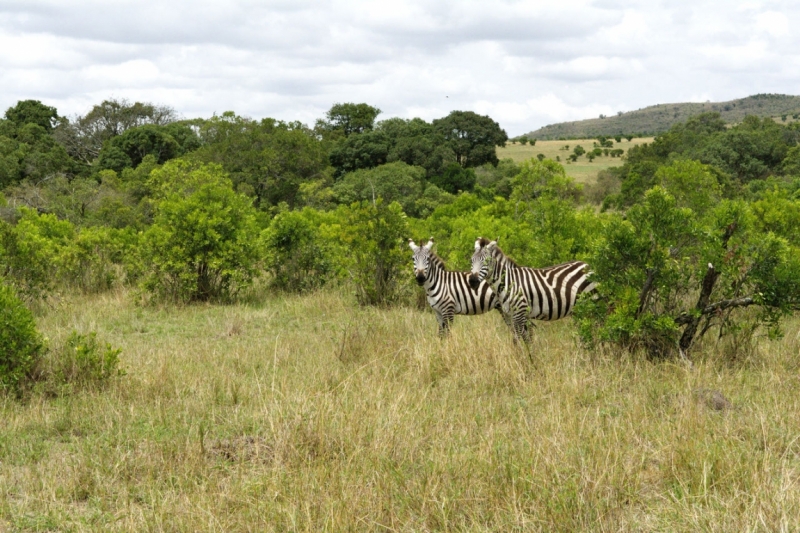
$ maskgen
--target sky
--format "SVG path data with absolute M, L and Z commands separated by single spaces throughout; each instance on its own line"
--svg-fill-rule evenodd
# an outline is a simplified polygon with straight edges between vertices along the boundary
M 312 124 L 337 102 L 365 102 L 383 110 L 378 120 L 393 117 L 435 119 L 455 110 L 468 110 L 492 117 L 513 137 L 548 124 L 614 114 L 660 103 L 695 101 L 724 101 L 759 93 L 800 94 L 800 1 L 691 1 L 553 0 L 487 1 L 227 0 L 0 0 L 0 111 L 23 99 L 36 99 L 55 107 L 62 116 L 82 115 L 105 99 L 114 98 L 168 105 L 184 118 L 207 117 L 227 111 L 258 119 L 268 117 Z

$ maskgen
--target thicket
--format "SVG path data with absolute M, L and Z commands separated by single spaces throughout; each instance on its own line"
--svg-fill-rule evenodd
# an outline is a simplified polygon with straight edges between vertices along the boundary
M 688 352 L 695 341 L 712 331 L 717 338 L 778 334 L 781 317 L 798 309 L 800 269 L 800 129 L 751 116 L 728 128 L 717 114 L 701 114 L 675 126 L 649 144 L 629 149 L 622 166 L 601 172 L 597 184 L 584 188 L 570 180 L 560 163 L 539 157 L 521 164 L 497 160 L 495 148 L 507 142 L 507 135 L 492 118 L 459 111 L 433 121 L 393 118 L 379 121 L 380 110 L 366 104 L 338 103 L 311 128 L 299 123 L 251 119 L 228 112 L 206 119 L 181 120 L 164 106 L 108 100 L 81 117 L 61 118 L 54 109 L 35 101 L 19 102 L 0 121 L 0 217 L 0 276 L 27 302 L 64 290 L 103 291 L 119 283 L 137 286 L 148 299 L 181 302 L 230 300 L 261 275 L 274 290 L 311 291 L 328 284 L 349 284 L 362 305 L 388 305 L 412 299 L 405 240 L 435 237 L 439 253 L 451 269 L 467 269 L 471 246 L 478 235 L 499 239 L 505 251 L 522 265 L 544 266 L 572 259 L 588 260 L 601 287 L 595 300 L 580 303 L 577 322 L 586 344 L 605 343 L 658 355 Z M 599 138 L 590 152 L 573 146 L 574 157 L 611 151 L 610 138 Z

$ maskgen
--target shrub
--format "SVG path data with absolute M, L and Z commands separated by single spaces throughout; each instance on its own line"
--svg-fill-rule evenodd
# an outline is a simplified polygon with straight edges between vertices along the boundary
M 631 207 L 625 217 L 615 216 L 602 232 L 603 238 L 589 260 L 598 282 L 598 300 L 579 302 L 576 311 L 581 336 L 587 344 L 608 343 L 629 349 L 645 349 L 649 355 L 658 357 L 680 352 L 686 354 L 694 340 L 715 329 L 719 338 L 744 332 L 752 337 L 758 326 L 764 326 L 772 334 L 778 334 L 779 319 L 800 306 L 800 254 L 783 239 L 773 234 L 754 231 L 754 218 L 750 207 L 742 201 L 720 201 L 712 206 L 717 191 L 710 186 L 691 191 L 678 167 L 671 175 L 662 176 L 664 182 L 675 189 L 676 197 L 659 185 L 647 191 L 642 202 Z M 752 319 L 757 327 L 743 326 Z M 755 311 L 739 313 L 745 306 Z
M 317 288 L 325 284 L 333 272 L 329 249 L 329 241 L 322 239 L 313 223 L 300 212 L 287 211 L 279 214 L 272 220 L 269 227 L 263 234 L 266 253 L 266 268 L 273 276 L 272 284 L 282 290 L 300 292 Z
M 442 173 L 431 177 L 430 182 L 446 192 L 453 194 L 463 191 L 472 191 L 476 182 L 476 176 L 475 171 L 471 168 L 463 168 L 457 163 L 450 163 L 443 169 Z
M 402 271 L 408 260 L 404 248 L 405 242 L 408 232 L 406 217 L 398 203 L 394 202 L 387 205 L 379 198 L 374 204 L 367 202 L 350 206 L 347 218 L 347 233 L 344 237 L 349 246 L 352 259 L 351 275 L 356 287 L 356 296 L 361 305 L 389 305 L 398 301 L 402 292 Z
M 258 231 L 254 209 L 250 199 L 235 192 L 230 181 L 219 165 L 193 165 L 183 160 L 173 160 L 152 172 L 151 185 L 157 196 L 155 223 L 142 236 L 141 261 L 143 273 L 143 288 L 156 297 L 183 302 L 229 298 L 253 280 L 257 255 Z
M 42 354 L 44 347 L 41 337 L 35 328 L 35 324 L 32 314 L 17 297 L 14 291 L 10 286 L 0 283 L 0 385 L 4 389 L 19 393 Z

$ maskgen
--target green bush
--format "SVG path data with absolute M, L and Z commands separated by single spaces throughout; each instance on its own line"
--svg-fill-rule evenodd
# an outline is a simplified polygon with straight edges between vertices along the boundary
M 363 305 L 391 305 L 400 299 L 404 286 L 402 274 L 409 259 L 404 247 L 408 232 L 406 217 L 397 201 L 387 205 L 379 198 L 374 204 L 367 202 L 353 204 L 348 210 L 345 241 L 350 247 L 352 264 L 351 277 L 355 284 L 357 300 Z
M 14 290 L 0 281 L 0 385 L 4 389 L 19 393 L 42 354 L 44 349 L 43 341 L 36 329 L 32 314 L 16 296 Z
M 319 233 L 318 229 L 305 214 L 311 213 L 311 208 L 303 212 L 291 211 L 279 213 L 271 222 L 269 227 L 263 234 L 266 254 L 265 267 L 272 275 L 272 284 L 280 289 L 295 292 L 300 292 L 319 288 L 327 282 L 333 273 L 333 267 L 330 255 L 331 242 L 323 239 Z
M 182 302 L 229 298 L 252 281 L 258 256 L 258 229 L 256 223 L 256 212 L 250 199 L 234 191 L 231 182 L 219 165 L 193 165 L 183 160 L 173 160 L 151 173 L 151 187 L 157 194 L 155 223 L 143 234 L 140 250 L 141 266 L 143 273 L 142 287 L 152 295 L 158 298 Z
M 73 226 L 67 221 L 58 221 L 54 215 L 40 215 L 31 209 L 21 208 L 18 212 L 22 218 L 13 226 L 0 220 L 0 275 L 4 276 L 8 282 L 16 288 L 20 297 L 30 301 L 44 298 L 50 290 L 54 288 L 57 277 L 56 258 L 59 248 L 68 242 L 73 235 Z
M 608 343 L 632 350 L 641 348 L 654 357 L 687 352 L 694 341 L 710 331 L 716 331 L 719 338 L 744 332 L 752 336 L 761 325 L 771 334 L 779 333 L 779 320 L 800 305 L 800 254 L 781 237 L 757 230 L 751 207 L 744 202 L 723 200 L 712 206 L 717 191 L 711 186 L 700 189 L 683 188 L 680 176 L 672 176 L 678 198 L 659 185 L 647 191 L 642 202 L 631 207 L 624 216 L 613 216 L 600 232 L 602 236 L 589 260 L 598 284 L 597 300 L 582 300 L 575 309 L 581 336 L 587 344 Z M 700 213 L 680 204 L 697 206 Z M 754 326 L 743 327 L 747 321 L 754 321 Z

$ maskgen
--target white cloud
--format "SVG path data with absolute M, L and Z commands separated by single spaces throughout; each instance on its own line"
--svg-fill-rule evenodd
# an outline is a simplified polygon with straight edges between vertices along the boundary
M 767 11 L 756 16 L 756 29 L 769 34 L 774 37 L 781 37 L 787 35 L 789 31 L 789 19 L 782 13 L 771 11 Z
M 62 114 L 84 113 L 94 104 L 110 96 L 169 104 L 185 116 L 207 116 L 230 109 L 257 118 L 267 116 L 311 123 L 336 102 L 364 101 L 385 110 L 381 118 L 392 116 L 435 118 L 461 108 L 491 115 L 513 136 L 553 122 L 599 116 L 655 103 L 705 99 L 729 99 L 757 92 L 797 92 L 800 80 L 800 38 L 788 30 L 800 23 L 800 7 L 787 0 L 737 4 L 685 0 L 646 3 L 624 0 L 565 0 L 555 3 L 542 0 L 481 1 L 477 0 L 398 0 L 390 4 L 361 0 L 206 1 L 174 0 L 73 0 L 7 0 L 0 5 L 0 108 L 8 108 L 19 99 L 37 98 L 57 107 Z

